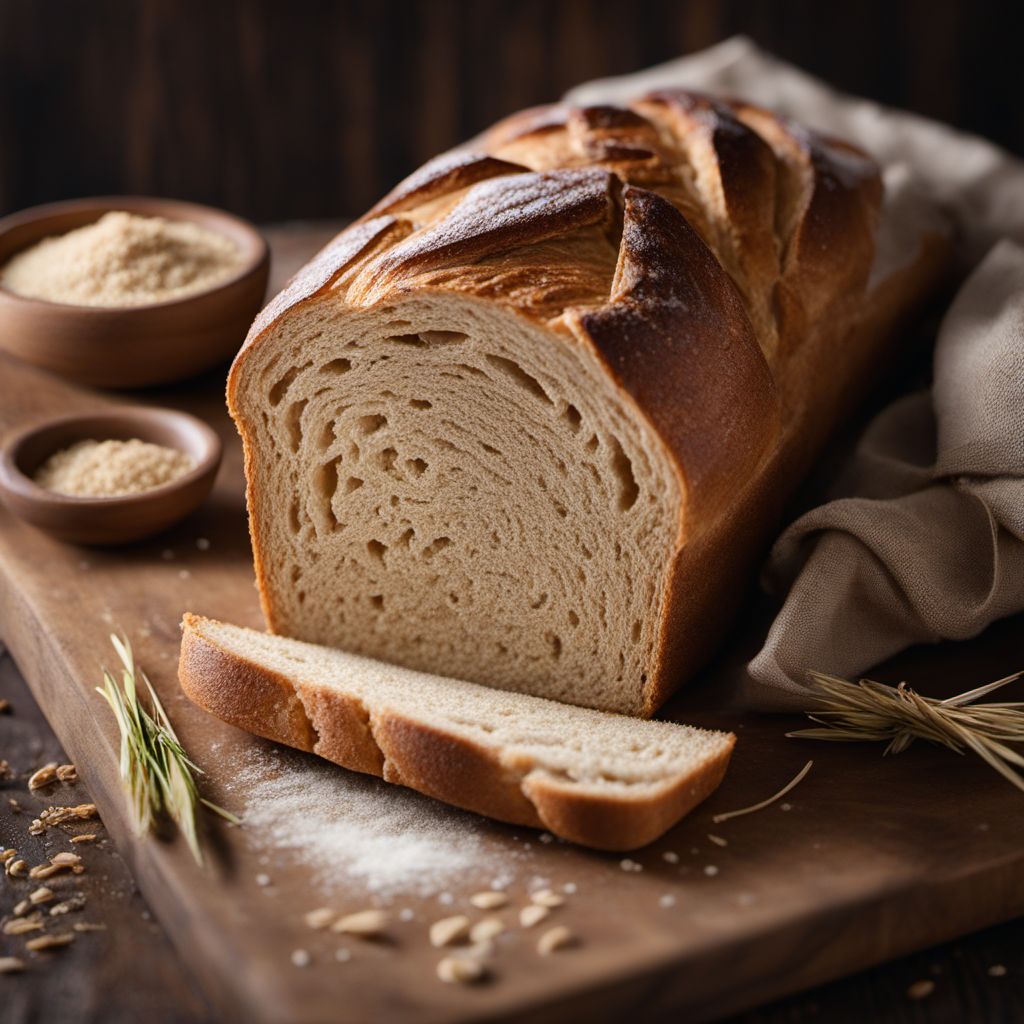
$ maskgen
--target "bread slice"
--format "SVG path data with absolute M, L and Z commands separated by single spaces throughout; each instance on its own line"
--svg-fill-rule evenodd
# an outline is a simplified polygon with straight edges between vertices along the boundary
M 409 670 L 336 650 L 185 614 L 178 676 L 185 692 L 196 704 L 227 722 L 269 739 L 317 754 L 347 768 L 376 775 L 454 805 L 511 823 L 543 828 L 581 845 L 608 850 L 631 850 L 655 840 L 719 786 L 736 739 L 730 734 L 659 721 L 638 720 Z
M 648 716 L 706 660 L 744 598 L 785 502 L 834 425 L 887 359 L 894 326 L 936 280 L 933 267 L 880 306 L 878 287 L 866 291 L 882 190 L 875 162 L 856 149 L 743 103 L 664 91 L 618 107 L 549 107 L 514 116 L 465 146 L 426 164 L 318 254 L 259 315 L 229 374 L 228 403 L 243 440 L 256 577 L 269 630 L 422 670 L 609 711 Z

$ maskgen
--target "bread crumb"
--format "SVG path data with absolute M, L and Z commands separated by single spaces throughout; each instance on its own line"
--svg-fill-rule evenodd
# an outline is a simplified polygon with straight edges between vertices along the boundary
M 266 887 L 271 885 L 271 879 L 269 875 L 265 873 L 260 873 L 255 876 L 256 884 L 261 887 Z
M 723 837 L 713 834 L 708 834 L 707 838 L 714 844 L 720 847 L 728 847 L 728 841 Z
M 415 916 L 414 911 L 410 908 L 403 908 L 398 915 L 400 921 L 405 922 L 413 920 Z
M 293 965 L 299 968 L 306 968 L 311 964 L 312 960 L 311 956 L 307 950 L 299 948 L 293 951 L 290 958 Z
M 643 871 L 643 865 L 629 858 L 625 858 L 620 861 L 620 868 L 626 872 L 638 873 Z
M 670 908 L 676 905 L 676 897 L 672 894 L 664 894 L 659 899 L 659 905 L 663 908 Z
M 340 947 L 335 951 L 334 958 L 337 962 L 348 962 L 351 958 L 352 955 L 350 950 L 344 947 Z
M 706 865 L 703 870 L 705 875 L 709 877 L 713 877 L 719 874 L 719 870 L 718 866 L 713 865 Z
M 210 540 L 204 537 L 200 537 L 195 540 L 195 545 L 198 550 L 204 552 L 210 550 L 211 544 Z
M 578 890 L 576 883 L 569 882 L 563 885 L 563 892 L 569 895 L 575 894 Z
M 987 974 L 991 977 L 1004 977 L 1007 973 L 1007 969 L 1005 965 L 999 964 L 995 964 L 988 967 Z

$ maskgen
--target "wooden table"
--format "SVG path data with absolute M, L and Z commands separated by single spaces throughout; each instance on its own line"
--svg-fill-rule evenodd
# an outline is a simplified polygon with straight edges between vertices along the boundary
M 807 788 L 808 807 L 816 807 L 801 830 L 783 830 L 790 858 L 800 858 L 811 884 L 828 888 L 828 875 L 805 848 L 792 845 L 799 836 L 811 843 L 814 828 L 829 827 L 837 837 L 855 837 L 859 855 L 885 874 L 889 853 L 903 861 L 902 873 L 893 874 L 904 915 L 911 913 L 919 920 L 901 920 L 879 905 L 856 921 L 870 922 L 871 947 L 856 930 L 844 925 L 842 904 L 835 905 L 826 920 L 831 928 L 843 931 L 847 954 L 861 965 L 877 959 L 870 949 L 913 949 L 906 937 L 956 933 L 929 909 L 930 891 L 941 901 L 942 885 L 958 893 L 954 901 L 944 900 L 945 910 L 955 908 L 959 931 L 1010 915 L 999 911 L 1000 905 L 1018 907 L 1024 895 L 1007 888 L 1020 875 L 1009 869 L 1020 847 L 1006 841 L 1018 834 L 1019 819 L 1009 820 L 1024 807 L 992 787 L 1004 785 L 973 764 L 952 762 L 950 755 L 924 750 L 914 752 L 906 771 L 873 761 L 878 752 L 822 751 L 820 745 L 805 752 L 818 758 L 823 776 L 816 776 L 817 800 Z M 127 869 L 106 843 L 83 851 L 89 870 L 75 882 L 89 900 L 87 918 L 102 915 L 109 931 L 81 935 L 70 949 L 40 959 L 26 975 L 0 978 L 0 1010 L 18 1024 L 31 1020 L 130 1020 L 145 1012 L 147 1019 L 193 1021 L 212 1020 L 212 1014 L 196 995 L 196 986 L 132 892 Z M 955 944 L 747 1015 L 738 1019 L 772 1021 L 806 1019 L 814 1007 L 823 1020 L 1011 1020 L 1024 1014 L 1024 960 L 1021 953 L 1024 924 L 996 928 L 967 943 Z M 29 771 L 48 760 L 61 760 L 56 743 L 7 658 L 0 674 L 0 694 L 13 702 L 15 715 L 0 717 L 0 757 L 9 760 L 17 776 L 1 785 L 31 810 L 47 797 L 23 793 Z M 999 624 L 978 641 L 916 654 L 912 663 L 914 678 L 957 677 L 979 682 L 1019 655 L 1024 618 Z M 849 960 L 817 955 L 829 943 L 827 934 L 812 946 L 809 932 L 800 943 L 783 949 L 773 976 L 771 943 L 759 942 L 761 965 L 751 992 L 774 993 L 796 989 L 803 979 L 835 976 Z M 776 756 L 783 725 L 750 722 L 740 743 L 746 754 L 731 777 L 728 798 L 744 804 L 766 794 L 757 759 Z M 60 679 L 57 667 L 67 652 L 50 640 L 50 662 L 37 658 L 42 647 L 21 621 L 20 648 L 33 660 L 33 686 L 68 728 L 66 708 L 54 703 L 72 679 Z M 669 1004 L 670 971 L 633 981 L 627 999 L 620 990 L 614 1007 L 629 1007 L 628 1017 L 654 1020 L 679 1018 L 659 1016 L 650 1008 Z M 277 280 L 331 233 L 333 227 L 293 227 L 273 231 Z M 38 863 L 45 845 L 25 838 L 26 813 L 12 813 L 5 798 L 0 805 L 0 842 L 17 846 Z M 117 812 L 110 826 L 123 844 L 130 840 L 107 764 L 102 774 L 93 765 L 91 778 L 102 783 L 101 802 Z M 888 820 L 875 812 L 876 802 L 885 810 L 890 780 L 909 780 L 911 786 L 902 796 L 903 815 L 911 806 L 920 832 L 891 817 L 901 801 L 890 803 Z M 88 616 L 92 588 L 74 592 L 73 605 L 53 604 L 54 594 L 36 591 L 36 598 L 50 602 L 47 620 L 60 616 L 60 609 Z M 936 853 L 934 876 L 923 870 L 920 893 L 906 887 L 918 874 L 906 860 L 912 839 L 924 859 Z M 959 794 L 968 813 L 974 793 L 988 801 L 987 821 L 967 813 L 942 803 L 946 788 Z M 834 780 L 836 792 L 843 799 L 842 775 L 852 771 L 858 776 L 845 790 L 851 826 L 835 828 L 849 817 L 836 815 L 826 780 Z M 218 558 L 243 554 L 244 538 L 230 538 L 225 531 L 237 530 L 234 517 L 214 541 Z M 154 886 L 160 878 L 149 861 L 148 892 L 167 915 L 184 904 Z M 138 867 L 147 868 L 147 857 L 156 851 L 165 867 L 175 861 L 180 881 L 180 844 L 177 850 L 130 849 Z M 871 829 L 887 827 L 894 844 L 880 858 L 873 855 Z M 26 571 L 25 555 L 35 539 L 29 534 L 17 533 L 21 547 L 9 548 L 8 557 Z M 148 650 L 167 659 L 173 654 L 171 634 L 152 637 Z M 178 701 L 173 713 L 191 719 L 187 739 L 208 725 Z M 759 863 L 755 847 L 737 861 L 738 851 L 729 850 L 737 870 L 748 872 Z M 905 994 L 912 983 L 931 980 L 935 991 L 918 1001 Z M 774 831 L 766 821 L 749 819 L 748 837 Z M 171 665 L 163 664 L 157 677 L 160 686 L 172 686 Z M 970 897 L 974 878 L 992 877 L 990 886 Z M 601 1020 L 618 1020 L 627 1012 L 603 1006 Z M 12 895 L 0 887 L 0 912 L 9 912 Z M 813 895 L 792 890 L 791 897 L 811 908 Z M 179 575 L 176 564 L 161 569 L 166 584 Z M 204 527 L 221 529 L 221 521 L 208 509 Z M 687 699 L 686 714 L 702 715 L 701 703 Z M 116 560 L 97 557 L 103 571 L 117 571 Z M 967 872 L 957 868 L 966 851 L 975 855 Z M 85 798 L 82 793 L 62 792 L 58 803 Z M 920 845 L 920 836 L 933 834 L 937 850 Z M 787 860 L 775 865 L 775 878 L 785 879 Z M 232 572 L 232 588 L 244 576 L 240 563 Z M 837 861 L 837 870 L 857 870 L 847 859 Z M 210 410 L 219 402 L 214 389 L 207 388 Z M 734 998 L 733 1005 L 751 1005 L 755 999 Z M 50 557 L 68 557 L 43 544 Z M 1002 966 L 1007 971 L 990 977 L 989 968 Z M 801 752 L 786 751 L 787 760 L 800 759 Z M 182 942 L 182 921 L 177 921 L 177 942 Z M 886 896 L 885 887 L 874 890 L 879 901 Z M 10 953 L 12 944 L 4 939 L 0 949 Z M 237 454 L 229 472 L 238 475 Z M 774 910 L 785 918 L 786 904 Z M 47 383 L 38 377 L 36 387 L 45 388 Z M 92 696 L 81 707 L 91 710 Z M 233 494 L 234 483 L 220 498 Z M 10 395 L 17 407 L 20 393 Z M 986 833 L 970 831 L 985 826 Z M 600 925 L 600 914 L 590 923 Z M 231 516 L 240 517 L 232 504 Z
M 144 1018 L 147 1024 L 213 1024 L 217 1021 L 136 889 L 126 865 L 109 843 L 82 851 L 89 868 L 75 886 L 89 899 L 86 916 L 108 930 L 81 936 L 71 948 L 54 955 L 44 967 L 21 975 L 0 976 L 0 1023 L 5 1024 L 134 1024 Z M 733 1024 L 794 1024 L 811 1020 L 839 1024 L 959 1024 L 965 1022 L 1024 1020 L 1024 919 L 901 959 L 730 1019 Z M 0 697 L 11 702 L 11 713 L 0 716 L 0 754 L 15 767 L 66 758 L 9 655 L 0 656 Z M 41 840 L 29 848 L 24 837 L 28 815 L 11 811 L 10 798 L 30 809 L 41 802 L 26 790 L 24 772 L 15 780 L 0 781 L 0 847 L 16 843 L 30 855 L 44 852 Z M 911 999 L 907 989 L 924 979 L 934 981 L 935 989 L 926 999 Z M 81 783 L 61 794 L 61 803 L 89 800 Z M 639 1000 L 630 1021 L 656 1021 Z M 9 911 L 10 896 L 0 885 L 0 916 Z M 0 938 L 0 955 L 7 953 Z

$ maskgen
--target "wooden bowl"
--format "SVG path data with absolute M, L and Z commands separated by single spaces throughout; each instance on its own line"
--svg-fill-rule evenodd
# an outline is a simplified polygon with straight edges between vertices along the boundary
M 232 239 L 241 249 L 245 261 L 235 275 L 205 291 L 163 302 L 131 307 L 97 307 L 58 303 L 24 297 L 0 286 L 0 346 L 24 360 L 81 384 L 110 388 L 138 388 L 186 379 L 229 359 L 237 351 L 264 299 L 269 269 L 269 254 L 266 242 L 253 225 L 225 212 L 192 203 L 152 198 L 117 196 L 64 201 L 31 208 L 0 219 L 0 267 L 16 253 L 49 236 L 59 235 L 93 222 L 111 209 L 192 222 Z
M 196 509 L 210 493 L 221 461 L 222 447 L 219 437 L 207 424 L 188 414 L 168 409 L 129 407 L 112 411 L 52 418 L 10 437 L 0 452 L 0 497 L 10 510 L 25 521 L 63 541 L 80 544 L 109 546 L 136 541 L 163 531 Z M 80 440 L 128 440 L 134 438 L 190 453 L 196 464 L 190 472 L 164 485 L 136 494 L 113 497 L 81 497 L 53 492 L 36 484 L 31 478 L 42 463 L 52 454 Z

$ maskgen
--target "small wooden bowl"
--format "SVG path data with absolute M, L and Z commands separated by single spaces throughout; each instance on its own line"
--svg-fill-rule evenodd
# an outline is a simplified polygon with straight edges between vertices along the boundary
M 167 409 L 132 407 L 106 412 L 67 416 L 51 419 L 25 430 L 9 439 L 0 453 L 0 497 L 15 515 L 64 542 L 105 546 L 134 542 L 165 530 L 197 508 L 210 493 L 220 464 L 222 448 L 218 435 L 202 421 L 186 413 Z M 88 498 L 57 493 L 38 486 L 31 477 L 51 454 L 81 440 L 128 440 L 134 438 L 190 453 L 196 464 L 190 472 L 167 484 L 133 495 Z
M 266 242 L 253 225 L 225 212 L 195 204 L 170 200 L 128 196 L 71 200 L 34 207 L 0 219 L 0 267 L 16 253 L 49 236 L 59 235 L 97 221 L 104 213 L 115 210 L 192 222 L 232 239 L 241 249 L 245 262 L 234 276 L 203 292 L 164 302 L 128 307 L 97 307 L 58 303 L 24 297 L 0 286 L 0 346 L 22 359 L 81 384 L 110 388 L 139 388 L 186 379 L 229 359 L 237 351 L 264 299 L 269 269 L 269 252 Z

